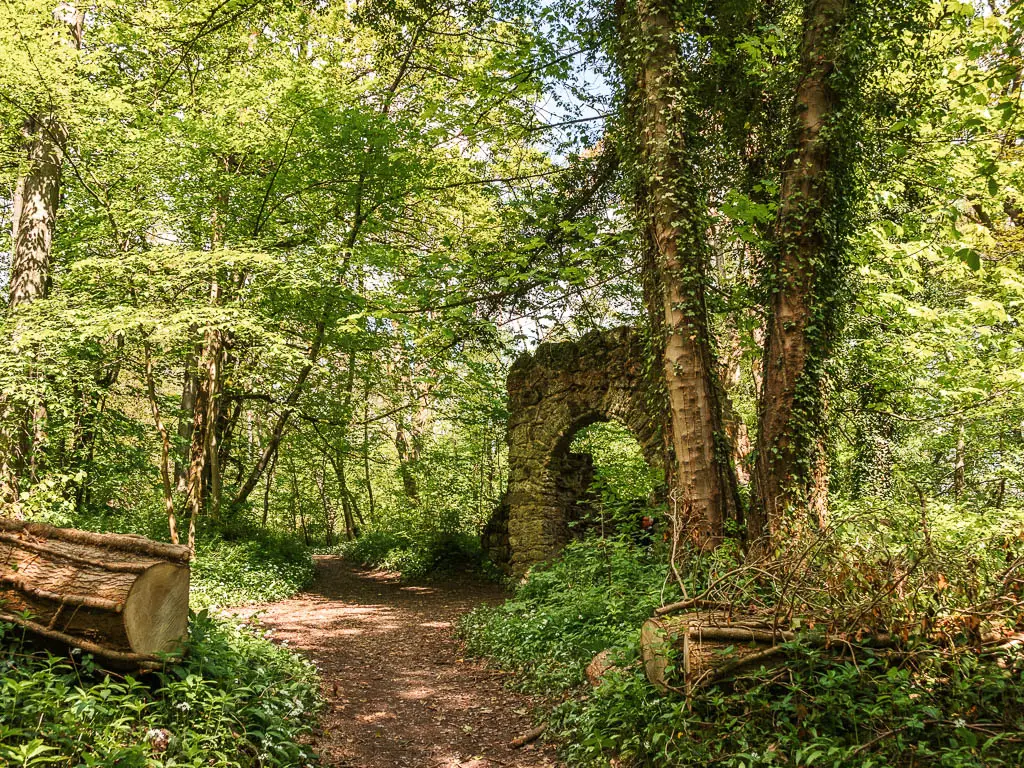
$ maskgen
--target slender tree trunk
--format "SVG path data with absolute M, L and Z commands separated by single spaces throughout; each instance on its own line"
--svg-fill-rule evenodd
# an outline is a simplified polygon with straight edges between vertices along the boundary
M 289 460 L 289 465 L 293 495 L 293 530 L 296 529 L 296 519 L 297 517 L 302 529 L 304 543 L 309 546 L 309 537 L 299 491 L 297 472 L 293 461 Z
M 80 472 L 84 473 L 84 478 L 75 486 L 75 514 L 81 513 L 89 499 L 90 475 L 92 470 L 95 452 L 96 432 L 96 425 L 97 421 L 104 411 L 107 397 L 101 396 L 93 403 L 92 398 L 82 418 L 81 434 L 78 439 L 79 449 L 76 453 L 76 460 L 75 465 Z
M 369 508 L 368 513 L 372 522 L 375 518 L 375 504 L 371 472 L 369 449 L 369 399 L 370 387 L 369 364 L 364 380 L 363 424 L 363 439 L 362 450 L 364 478 L 367 491 Z
M 194 421 L 198 378 L 197 371 L 200 346 L 197 346 L 195 351 L 187 357 L 184 368 L 177 433 L 182 449 L 175 454 L 175 481 L 179 492 L 186 492 L 190 450 Z
M 268 525 L 270 496 L 277 463 L 277 453 L 275 452 L 273 456 L 267 473 L 263 501 L 263 510 L 261 526 L 264 531 Z
M 750 475 L 746 462 L 753 448 L 747 426 L 742 417 L 735 409 L 732 397 L 740 385 L 742 370 L 742 347 L 738 329 L 735 323 L 729 321 L 725 333 L 725 350 L 722 355 L 720 380 L 723 424 L 732 452 L 732 460 L 738 483 L 745 486 L 749 483 Z
M 701 201 L 684 197 L 693 193 L 694 181 L 686 178 L 686 123 L 677 100 L 682 92 L 681 58 L 675 33 L 676 26 L 667 0 L 640 0 L 637 8 L 639 33 L 633 47 L 638 58 L 635 93 L 639 123 L 640 189 L 649 247 L 647 294 L 649 313 L 657 318 L 655 328 L 661 331 L 660 356 L 669 407 L 669 420 L 674 461 L 669 481 L 681 510 L 682 535 L 701 545 L 714 545 L 723 537 L 725 520 L 738 514 L 738 495 L 723 427 L 715 363 L 710 342 L 704 291 L 708 258 L 705 214 L 700 209 Z
M 334 535 L 335 513 L 329 501 L 327 492 L 326 469 L 326 458 L 322 464 L 319 474 L 314 474 L 314 478 L 320 492 L 325 517 L 326 543 L 328 547 L 334 547 Z
M 155 374 L 150 342 L 146 340 L 143 344 L 146 387 L 154 422 L 161 441 L 160 468 L 165 510 L 168 520 L 170 540 L 173 544 L 179 544 L 179 537 L 177 527 L 177 521 L 174 507 L 171 456 L 172 449 L 169 434 L 162 418 L 157 397 Z
M 195 397 L 189 470 L 186 482 L 187 506 L 189 513 L 188 545 L 194 552 L 196 523 L 209 500 L 211 504 L 211 511 L 214 517 L 218 516 L 220 500 L 220 478 L 219 455 L 216 430 L 217 418 L 220 396 L 223 353 L 223 331 L 212 328 L 206 331 L 204 343 L 199 365 L 199 373 Z M 218 304 L 220 299 L 219 282 L 215 279 L 211 286 L 211 304 Z
M 813 480 L 813 452 L 823 428 L 821 378 L 830 338 L 841 234 L 825 232 L 827 226 L 843 228 L 846 222 L 828 222 L 837 163 L 824 130 L 839 106 L 831 81 L 845 7 L 843 0 L 808 0 L 805 9 L 799 81 L 794 105 L 795 128 L 781 183 L 767 333 L 763 367 L 763 390 L 759 408 L 759 429 L 755 470 L 755 494 L 748 525 L 751 555 L 758 556 L 771 552 L 789 527 L 798 534 L 808 516 L 808 499 Z
M 359 536 L 359 529 L 356 524 L 353 512 L 353 497 L 348 487 L 344 454 L 340 449 L 332 455 L 328 453 L 328 457 L 334 469 L 339 487 L 339 494 L 341 498 L 343 515 L 345 524 L 346 540 L 351 541 Z M 330 450 L 331 445 L 325 445 L 325 450 Z
M 419 499 L 418 485 L 412 470 L 413 459 L 405 423 L 405 417 L 403 413 L 399 413 L 396 418 L 395 443 L 399 464 L 399 471 L 406 497 L 413 504 L 417 504 Z

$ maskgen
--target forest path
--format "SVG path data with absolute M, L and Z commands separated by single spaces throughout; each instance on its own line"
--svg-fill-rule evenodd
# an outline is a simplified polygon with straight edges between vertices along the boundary
M 335 556 L 317 556 L 317 578 L 307 590 L 285 601 L 235 612 L 243 617 L 255 614 L 277 642 L 283 641 L 317 663 L 321 671 L 326 707 L 313 742 L 325 766 L 348 768 L 536 768 L 557 765 L 551 746 L 536 744 L 512 751 L 507 743 L 532 729 L 530 714 L 534 700 L 503 688 L 502 675 L 465 656 L 455 634 L 454 620 L 479 604 L 497 604 L 508 596 L 501 588 L 465 579 L 417 586 L 401 583 L 396 574 L 360 569 Z

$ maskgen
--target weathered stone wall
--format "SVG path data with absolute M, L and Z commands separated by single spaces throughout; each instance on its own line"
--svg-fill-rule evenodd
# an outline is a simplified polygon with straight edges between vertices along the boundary
M 637 439 L 649 463 L 663 468 L 665 460 L 659 409 L 651 409 L 644 369 L 644 354 L 641 340 L 631 328 L 619 328 L 587 334 L 580 341 L 541 345 L 533 355 L 523 355 L 514 363 L 507 380 L 509 403 L 509 488 L 504 501 L 485 533 L 485 545 L 497 561 L 508 561 L 513 572 L 521 573 L 531 565 L 555 555 L 571 537 L 567 522 L 579 513 L 574 510 L 593 473 L 592 465 L 568 450 L 575 433 L 594 422 L 614 420 L 628 427 Z

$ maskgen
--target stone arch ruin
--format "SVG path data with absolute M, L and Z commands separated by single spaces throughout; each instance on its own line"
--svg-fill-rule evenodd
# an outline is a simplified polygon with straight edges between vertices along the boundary
M 518 573 L 556 554 L 570 539 L 569 521 L 578 502 L 594 474 L 590 455 L 570 453 L 572 439 L 580 429 L 600 421 L 619 421 L 636 437 L 648 462 L 657 467 L 665 467 L 665 448 L 659 421 L 651 415 L 659 411 L 650 407 L 642 341 L 633 329 L 623 327 L 604 331 L 594 331 L 573 342 L 541 344 L 534 353 L 521 356 L 512 366 L 507 381 L 509 404 L 509 486 L 503 502 L 484 531 L 484 545 L 492 559 Z

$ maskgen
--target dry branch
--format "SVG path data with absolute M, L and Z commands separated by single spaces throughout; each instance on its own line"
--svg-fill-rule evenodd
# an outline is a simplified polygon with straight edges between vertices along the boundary
M 546 723 L 533 729 L 511 741 L 508 746 L 512 749 L 518 749 L 534 741 L 542 735 L 546 729 Z

